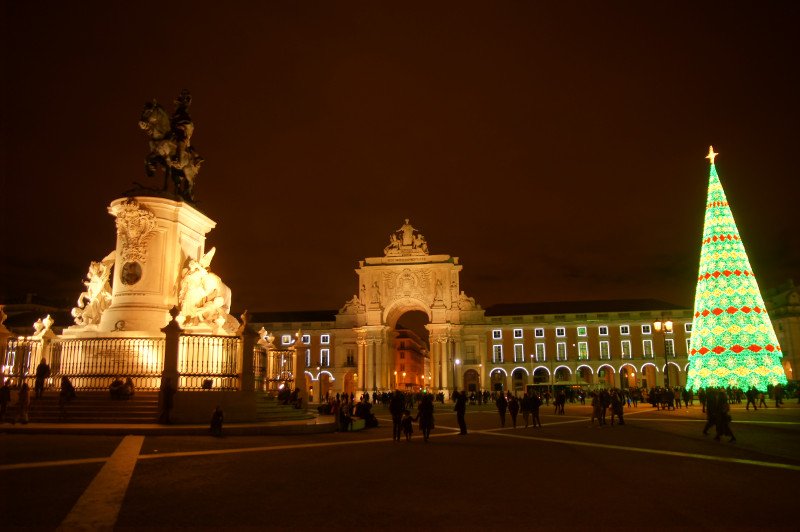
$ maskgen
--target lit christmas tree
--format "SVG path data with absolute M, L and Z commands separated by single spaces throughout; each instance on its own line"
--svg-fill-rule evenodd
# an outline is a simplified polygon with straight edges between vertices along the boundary
M 711 147 L 707 157 L 711 162 L 708 192 L 691 338 L 687 387 L 694 389 L 711 386 L 736 387 L 745 390 L 753 386 L 765 392 L 768 385 L 786 384 L 787 380 L 781 364 L 781 349 L 778 342 L 714 164 L 715 153 Z

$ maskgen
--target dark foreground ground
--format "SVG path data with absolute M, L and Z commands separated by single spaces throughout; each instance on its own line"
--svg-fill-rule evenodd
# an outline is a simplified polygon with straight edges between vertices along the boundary
M 699 407 L 663 412 L 645 406 L 626 410 L 625 426 L 589 426 L 589 406 L 567 405 L 566 415 L 554 416 L 550 408 L 542 407 L 543 428 L 516 428 L 500 429 L 497 413 L 491 408 L 470 407 L 467 417 L 469 435 L 457 436 L 452 405 L 437 405 L 436 428 L 427 445 L 416 431 L 410 443 L 392 441 L 388 413 L 378 406 L 381 427 L 355 433 L 285 436 L 232 436 L 220 438 L 192 436 L 100 436 L 0 434 L 0 517 L 3 527 L 33 527 L 43 529 L 144 529 L 181 527 L 215 529 L 400 529 L 443 530 L 573 529 L 607 528 L 648 530 L 669 528 L 723 530 L 795 528 L 799 511 L 796 492 L 800 487 L 800 408 L 795 404 L 754 412 L 733 406 L 735 443 L 717 442 L 700 434 L 705 420 Z

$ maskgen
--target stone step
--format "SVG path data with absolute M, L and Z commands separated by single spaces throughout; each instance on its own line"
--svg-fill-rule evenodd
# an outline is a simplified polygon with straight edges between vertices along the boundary
M 79 391 L 74 399 L 65 405 L 63 411 L 58 402 L 58 393 L 52 392 L 46 392 L 40 399 L 32 399 L 28 417 L 31 422 L 48 423 L 109 423 L 132 424 L 153 423 L 159 418 L 158 399 L 158 392 L 142 392 L 124 400 L 112 399 L 107 392 L 83 392 Z M 9 406 L 6 421 L 11 421 L 17 417 L 16 393 L 12 393 L 12 402 Z

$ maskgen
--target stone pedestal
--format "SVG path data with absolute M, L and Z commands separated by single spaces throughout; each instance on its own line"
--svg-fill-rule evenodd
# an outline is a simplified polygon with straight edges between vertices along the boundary
M 117 232 L 116 253 L 112 285 L 112 304 L 103 314 L 98 328 L 99 332 L 124 331 L 160 335 L 162 329 L 170 320 L 169 310 L 178 304 L 178 295 L 181 271 L 188 258 L 198 259 L 204 255 L 205 235 L 216 226 L 215 222 L 187 203 L 158 197 L 117 198 L 107 209 L 116 219 Z

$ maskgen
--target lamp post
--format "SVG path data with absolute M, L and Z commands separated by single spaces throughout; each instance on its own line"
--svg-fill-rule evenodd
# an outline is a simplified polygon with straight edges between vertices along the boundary
M 534 384 L 534 354 L 530 354 L 531 365 L 530 382 L 533 387 Z
M 457 390 L 457 366 L 461 363 L 460 359 L 456 358 L 453 365 L 454 370 L 453 375 L 453 391 Z
M 663 318 L 660 320 L 656 320 L 653 324 L 655 331 L 662 334 L 664 347 L 664 362 L 663 373 L 664 387 L 669 388 L 668 354 L 667 343 L 667 333 L 671 334 L 673 330 L 673 322 L 668 319 L 664 320 Z
M 397 371 L 395 370 L 393 374 L 394 376 L 394 387 L 396 390 L 398 386 L 397 381 Z
M 403 381 L 402 379 L 403 388 L 406 388 L 406 372 L 404 371 L 403 370 L 402 375 Z

